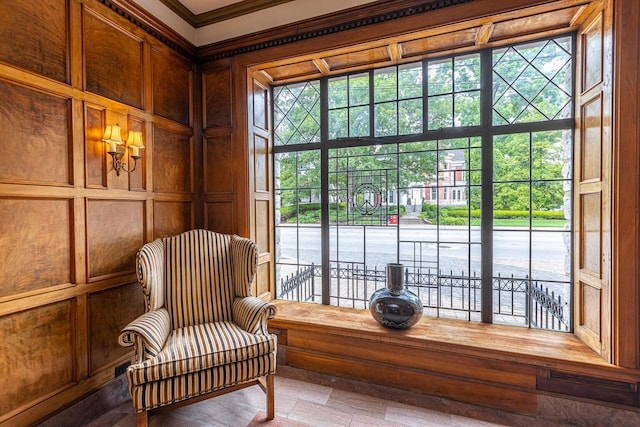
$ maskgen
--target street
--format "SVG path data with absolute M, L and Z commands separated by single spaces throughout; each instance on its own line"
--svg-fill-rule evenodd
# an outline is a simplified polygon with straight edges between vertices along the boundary
M 334 226 L 330 228 L 330 261 L 364 263 L 369 268 L 383 268 L 386 263 L 398 261 L 424 269 L 431 268 L 458 273 L 471 271 L 480 274 L 481 246 L 479 227 L 440 227 L 429 225 L 403 225 L 395 226 Z M 523 277 L 529 274 L 529 261 L 531 257 L 531 277 L 544 280 L 568 280 L 565 264 L 570 253 L 564 239 L 570 239 L 569 232 L 551 228 L 529 231 L 525 229 L 514 228 L 493 231 L 494 275 Z M 314 263 L 319 265 L 321 261 L 321 231 L 318 225 L 295 226 L 286 225 L 278 227 L 281 263 L 298 260 L 304 264 Z

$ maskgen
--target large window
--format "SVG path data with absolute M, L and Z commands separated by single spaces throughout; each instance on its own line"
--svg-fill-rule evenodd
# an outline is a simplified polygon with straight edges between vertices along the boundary
M 278 298 L 366 308 L 370 294 L 384 285 L 385 264 L 398 261 L 405 266 L 405 285 L 422 299 L 427 315 L 568 331 L 571 327 L 571 231 L 573 116 L 573 38 L 569 36 L 543 40 L 298 83 L 273 88 L 274 152 L 276 200 L 276 278 Z

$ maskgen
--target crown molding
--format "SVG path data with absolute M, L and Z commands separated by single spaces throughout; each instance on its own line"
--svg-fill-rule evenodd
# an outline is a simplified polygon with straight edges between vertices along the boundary
M 198 28 L 226 20 L 238 17 L 293 1 L 294 0 L 244 0 L 233 4 L 196 15 L 178 0 L 159 0 L 165 5 L 193 27 Z
M 204 46 L 198 47 L 197 52 L 198 59 L 203 62 L 221 59 L 237 55 L 314 38 L 382 23 L 402 18 L 414 16 L 449 7 L 472 2 L 477 0 L 389 0 L 376 2 L 364 6 L 356 7 L 255 33 Z
M 164 23 L 139 6 L 133 0 L 97 0 L 102 4 L 137 26 L 169 47 L 194 61 L 196 58 L 196 48 L 193 44 Z

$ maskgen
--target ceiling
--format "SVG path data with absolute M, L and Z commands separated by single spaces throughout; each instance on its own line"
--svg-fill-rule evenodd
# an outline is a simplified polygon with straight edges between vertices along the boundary
M 197 47 L 203 46 L 311 18 L 324 15 L 374 2 L 374 0 L 132 0 L 137 4 L 164 23 Z

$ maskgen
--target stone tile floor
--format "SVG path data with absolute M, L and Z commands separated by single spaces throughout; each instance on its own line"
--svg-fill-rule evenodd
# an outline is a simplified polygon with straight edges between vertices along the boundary
M 149 419 L 150 427 L 179 426 L 201 427 L 208 426 L 348 426 L 449 426 L 455 427 L 478 426 L 498 426 L 499 424 L 405 404 L 290 378 L 277 376 L 275 381 L 276 387 L 276 419 L 267 423 L 265 419 L 265 394 L 256 386 L 169 411 L 153 414 Z M 86 425 L 92 427 L 132 427 L 136 425 L 136 419 L 131 403 L 126 402 L 96 418 Z
M 276 419 L 265 421 L 265 395 L 259 387 L 255 386 L 190 405 L 152 414 L 148 420 L 151 427 L 193 427 L 213 426 L 222 427 L 267 426 L 271 427 L 328 426 L 417 426 L 436 427 L 501 426 L 524 427 L 640 427 L 640 411 L 631 411 L 584 402 L 543 395 L 538 396 L 538 415 L 518 414 L 433 396 L 320 374 L 283 365 L 279 366 L 275 381 L 275 397 Z M 135 427 L 136 419 L 129 395 L 125 376 L 119 376 L 96 392 L 56 415 L 42 422 L 38 427 Z

